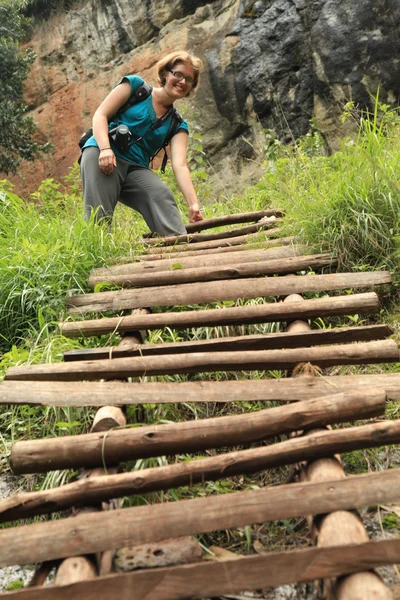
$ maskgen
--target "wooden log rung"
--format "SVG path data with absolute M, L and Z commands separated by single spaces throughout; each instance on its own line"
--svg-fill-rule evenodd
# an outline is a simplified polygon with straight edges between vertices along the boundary
M 352 375 L 321 377 L 306 376 L 299 378 L 219 381 L 175 382 L 147 382 L 143 383 L 103 382 L 67 382 L 6 380 L 0 383 L 0 405 L 8 405 L 21 404 L 47 406 L 69 406 L 80 407 L 85 406 L 100 407 L 114 404 L 118 406 L 129 405 L 152 404 L 255 402 L 271 401 L 278 402 L 293 402 L 339 392 L 362 390 L 368 387 L 383 387 L 389 400 L 400 400 L 400 373 L 388 373 L 386 374 Z
M 268 210 L 231 214 L 204 219 L 198 222 L 185 224 L 185 227 L 188 233 L 198 232 L 204 230 L 227 225 L 255 222 L 267 217 L 275 216 L 276 217 L 283 217 L 284 213 L 283 209 L 268 209 Z
M 251 524 L 365 507 L 377 504 L 386 504 L 397 502 L 400 495 L 400 469 L 391 469 L 387 471 L 353 476 L 344 479 L 319 483 L 295 483 L 221 495 L 147 506 L 138 506 L 99 513 L 83 514 L 68 518 L 0 530 L 0 566 L 19 565 L 114 549 L 122 546 L 157 542 L 166 539 L 246 526 Z
M 341 273 L 323 275 L 271 277 L 255 278 L 247 278 L 236 281 L 224 280 L 223 284 L 219 281 L 193 283 L 138 289 L 124 289 L 124 290 L 74 295 L 67 299 L 70 314 L 92 311 L 97 312 L 158 306 L 182 306 L 221 301 L 267 297 L 285 296 L 294 293 L 299 293 L 359 288 L 390 283 L 391 279 L 390 273 L 386 271 L 379 272 Z
M 227 280 L 278 274 L 292 273 L 309 269 L 317 270 L 327 267 L 334 267 L 337 263 L 336 259 L 330 254 L 319 254 L 315 255 L 300 256 L 278 259 L 272 259 L 241 264 L 219 265 L 183 269 L 179 268 L 153 273 L 124 274 L 93 276 L 89 278 L 89 287 L 94 288 L 98 283 L 107 282 L 126 288 L 135 287 L 135 288 L 164 286 L 168 285 L 194 283 L 204 281 Z
M 10 461 L 12 470 L 16 474 L 81 467 L 113 466 L 125 461 L 140 458 L 195 452 L 211 448 L 220 448 L 261 441 L 273 436 L 309 427 L 315 427 L 357 419 L 367 418 L 384 413 L 386 394 L 378 388 L 346 393 L 333 394 L 300 402 L 239 415 L 208 418 L 199 420 L 129 428 L 64 437 L 21 441 L 15 443 L 12 448 Z
M 379 298 L 375 292 L 368 293 L 304 300 L 290 304 L 279 302 L 226 308 L 179 312 L 169 312 L 146 315 L 145 317 L 129 316 L 106 318 L 82 321 L 69 321 L 59 324 L 61 332 L 65 337 L 75 337 L 119 333 L 147 329 L 151 330 L 166 327 L 180 329 L 192 327 L 253 324 L 267 322 L 275 322 L 299 319 L 303 320 L 316 317 L 345 315 L 354 314 L 376 313 L 380 308 Z
M 204 598 L 255 591 L 269 587 L 302 582 L 310 582 L 320 579 L 336 577 L 400 562 L 400 540 L 392 539 L 325 548 L 307 548 L 275 553 L 268 553 L 220 562 L 204 561 L 187 565 L 161 568 L 114 574 L 64 586 L 49 586 L 38 589 L 26 589 L 7 593 L 6 598 L 12 600 L 140 600 L 144 598 L 157 598 L 157 600 L 185 600 L 189 597 Z
M 225 230 L 217 233 L 209 233 L 205 234 L 197 233 L 193 233 L 175 236 L 150 238 L 143 240 L 144 244 L 151 246 L 160 246 L 158 247 L 173 246 L 179 244 L 187 244 L 205 242 L 216 240 L 220 240 L 231 239 L 240 236 L 244 236 L 258 232 L 258 231 L 270 229 L 278 224 L 275 215 L 261 220 L 254 224 L 236 229 Z
M 370 325 L 320 330 L 315 330 L 297 333 L 285 332 L 211 339 L 183 342 L 177 342 L 157 344 L 137 344 L 136 347 L 122 348 L 114 346 L 73 350 L 64 352 L 64 361 L 93 360 L 134 356 L 154 356 L 166 354 L 176 354 L 200 352 L 228 352 L 233 351 L 237 352 L 284 348 L 307 347 L 328 344 L 354 343 L 361 341 L 369 341 L 388 338 L 393 332 L 390 327 L 383 325 Z
M 276 228 L 272 229 L 263 229 L 255 233 L 233 237 L 226 239 L 214 239 L 206 241 L 194 242 L 183 244 L 179 244 L 167 246 L 148 247 L 148 254 L 168 254 L 174 252 L 190 252 L 200 250 L 214 249 L 233 246 L 239 246 L 254 243 L 261 243 L 271 239 L 272 238 L 278 238 L 281 234 L 280 230 Z
M 206 255 L 205 257 L 197 256 L 185 256 L 156 260 L 151 261 L 145 260 L 92 269 L 89 279 L 89 286 L 92 287 L 92 281 L 96 278 L 112 275 L 116 275 L 140 273 L 153 273 L 174 268 L 174 266 L 178 265 L 183 268 L 204 267 L 215 264 L 224 265 L 232 263 L 236 264 L 240 264 L 248 262 L 291 257 L 305 255 L 307 254 L 307 247 L 300 245 L 288 245 L 283 247 L 264 248 L 253 250 L 244 250 L 236 253 L 234 257 L 229 253 L 218 253 Z
M 296 242 L 293 235 L 282 238 L 265 238 L 260 240 L 256 239 L 244 240 L 239 244 L 235 245 L 220 246 L 213 248 L 202 248 L 198 249 L 191 247 L 194 245 L 180 246 L 175 246 L 167 248 L 160 248 L 160 252 L 140 255 L 136 255 L 134 259 L 147 262 L 157 260 L 172 259 L 176 260 L 177 256 L 181 258 L 187 257 L 204 256 L 212 254 L 223 255 L 227 253 L 234 253 L 238 257 L 242 251 L 253 250 L 263 248 L 271 248 L 292 245 Z M 131 261 L 133 257 L 125 257 L 118 263 L 125 263 Z
M 14 367 L 7 369 L 5 380 L 56 380 L 61 381 L 94 380 L 133 377 L 229 371 L 233 372 L 255 370 L 292 370 L 298 363 L 311 363 L 321 368 L 339 365 L 351 365 L 399 362 L 399 350 L 394 339 L 351 344 L 270 350 L 231 352 L 194 352 L 190 354 L 130 357 L 89 361 L 70 361 L 66 363 L 43 364 Z
M 75 482 L 56 488 L 37 492 L 19 493 L 0 501 L 0 522 L 9 522 L 13 520 L 30 518 L 36 515 L 62 511 L 74 506 L 95 505 L 100 502 L 124 496 L 176 489 L 180 486 L 187 486 L 244 474 L 250 474 L 303 461 L 327 458 L 339 453 L 400 443 L 400 420 L 395 420 L 333 430 L 316 432 L 311 435 L 298 437 L 262 447 L 232 452 L 164 466 L 117 474 L 109 474 Z
M 255 234 L 261 231 L 270 230 L 279 223 L 274 215 L 261 220 L 256 223 L 235 229 L 227 229 L 214 233 L 192 233 L 175 236 L 147 238 L 143 240 L 143 243 L 148 246 L 155 246 L 160 247 L 175 246 L 179 244 L 187 244 L 208 242 L 232 239 L 238 237 L 245 237 L 249 235 Z

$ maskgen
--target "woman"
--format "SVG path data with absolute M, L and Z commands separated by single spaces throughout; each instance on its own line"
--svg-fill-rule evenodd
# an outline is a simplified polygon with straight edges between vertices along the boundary
M 149 168 L 150 161 L 162 146 L 171 125 L 173 102 L 186 97 L 197 88 L 202 64 L 200 59 L 184 51 L 168 55 L 157 63 L 159 86 L 152 89 L 150 94 L 145 100 L 137 102 L 112 119 L 144 81 L 139 76 L 125 76 L 105 99 L 96 111 L 93 118 L 93 136 L 84 144 L 81 162 L 85 214 L 88 219 L 94 210 L 96 219 L 107 217 L 110 221 L 118 200 L 141 213 L 152 233 L 163 236 L 185 234 L 186 230 L 171 192 L 161 179 Z M 179 187 L 189 207 L 189 219 L 191 223 L 202 220 L 199 204 L 186 161 L 188 130 L 187 122 L 182 120 L 170 142 L 170 151 L 172 168 Z M 119 139 L 110 137 L 108 133 L 120 124 L 128 126 L 131 138 L 128 146 L 119 144 Z

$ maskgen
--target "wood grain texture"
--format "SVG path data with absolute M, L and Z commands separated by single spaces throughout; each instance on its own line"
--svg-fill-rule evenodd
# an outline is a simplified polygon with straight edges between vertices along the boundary
M 204 256 L 193 256 L 193 254 L 182 256 L 177 260 L 177 257 L 150 261 L 144 260 L 133 262 L 92 269 L 88 283 L 89 287 L 93 287 L 93 283 L 96 279 L 111 275 L 118 275 L 140 273 L 152 273 L 172 269 L 177 265 L 185 269 L 196 267 L 204 267 L 216 265 L 224 265 L 233 263 L 239 264 L 257 261 L 281 259 L 296 256 L 307 255 L 307 249 L 305 246 L 295 245 L 288 245 L 286 246 L 271 248 L 264 248 L 253 250 L 243 250 L 240 252 L 236 252 L 234 257 L 229 253 L 217 253 Z
M 0 405 L 22 404 L 48 406 L 100 406 L 112 404 L 118 405 L 155 404 L 253 402 L 272 401 L 285 403 L 309 399 L 327 394 L 358 390 L 362 391 L 367 387 L 382 387 L 390 400 L 400 400 L 400 373 L 334 376 L 324 377 L 304 377 L 300 380 L 287 378 L 251 380 L 179 382 L 148 382 L 144 383 L 96 382 L 4 381 L 0 383 Z
M 304 300 L 295 304 L 287 305 L 283 303 L 266 303 L 257 305 L 179 312 L 167 312 L 154 314 L 139 318 L 130 316 L 116 317 L 79 321 L 68 321 L 59 324 L 62 334 L 67 337 L 74 337 L 100 335 L 116 332 L 122 333 L 136 329 L 157 329 L 165 327 L 180 329 L 207 326 L 253 324 L 265 322 L 271 322 L 348 314 L 376 313 L 380 307 L 379 298 L 375 292 L 368 293 Z
M 96 360 L 110 358 L 118 358 L 132 356 L 154 356 L 166 354 L 176 354 L 200 352 L 237 352 L 284 348 L 307 347 L 329 344 L 336 344 L 384 339 L 390 336 L 393 332 L 387 325 L 371 325 L 344 328 L 322 329 L 298 333 L 284 332 L 211 339 L 194 341 L 151 344 L 137 344 L 125 349 L 119 346 L 110 346 L 72 350 L 64 352 L 64 361 L 85 360 Z
M 67 381 L 107 379 L 174 374 L 205 373 L 223 371 L 274 370 L 292 370 L 297 363 L 312 363 L 322 368 L 339 365 L 388 363 L 399 361 L 399 351 L 395 340 L 384 340 L 352 344 L 298 348 L 234 352 L 196 352 L 189 354 L 132 357 L 22 366 L 9 368 L 5 376 L 5 380 L 44 380 Z
M 172 258 L 176 259 L 178 254 L 180 258 L 187 257 L 204 256 L 212 254 L 223 255 L 227 253 L 234 253 L 237 255 L 242 252 L 251 249 L 270 248 L 294 245 L 295 241 L 294 235 L 281 238 L 263 238 L 259 240 L 260 233 L 256 238 L 248 240 L 244 237 L 240 244 L 235 245 L 221 246 L 213 248 L 202 248 L 198 249 L 191 247 L 194 245 L 176 246 L 165 248 L 160 248 L 160 252 L 155 252 L 153 248 L 151 254 L 136 255 L 134 258 L 141 261 L 150 261 L 167 259 Z M 122 257 L 118 264 L 132 261 L 133 257 Z
M 128 495 L 147 493 L 212 481 L 241 474 L 248 474 L 302 461 L 313 460 L 343 452 L 400 443 L 400 419 L 341 429 L 315 432 L 306 437 L 298 437 L 259 448 L 237 451 L 160 467 L 144 469 L 125 473 L 92 478 L 71 483 L 58 488 L 35 492 L 19 493 L 0 501 L 0 521 L 5 522 L 63 510 L 73 506 L 82 506 Z
M 390 273 L 386 271 L 380 272 L 340 273 L 299 277 L 295 276 L 252 278 L 247 278 L 236 281 L 225 280 L 222 284 L 218 281 L 182 284 L 140 289 L 130 289 L 114 291 L 75 295 L 67 299 L 67 305 L 71 314 L 92 311 L 96 312 L 158 306 L 182 306 L 220 301 L 266 297 L 284 296 L 293 293 L 313 292 L 365 287 L 390 283 L 391 279 Z
M 171 246 L 182 243 L 186 244 L 216 240 L 224 240 L 255 233 L 261 230 L 271 229 L 278 224 L 276 217 L 273 216 L 252 225 L 245 226 L 237 229 L 231 229 L 225 230 L 215 233 L 208 233 L 204 234 L 198 233 L 193 233 L 175 236 L 148 238 L 143 240 L 145 245 L 156 246 Z
M 400 495 L 400 469 L 392 469 L 387 471 L 353 476 L 340 481 L 317 483 L 297 483 L 194 499 L 147 506 L 139 506 L 94 514 L 84 514 L 69 518 L 0 530 L 0 566 L 29 564 L 51 559 L 103 551 L 133 544 L 149 543 L 171 538 L 245 526 L 250 524 L 332 512 L 337 510 L 360 508 L 373 505 L 397 502 Z M 235 560 L 235 568 L 239 571 Z
M 327 267 L 331 268 L 337 264 L 337 260 L 330 254 L 316 254 L 318 255 L 300 256 L 276 259 L 261 260 L 241 264 L 232 262 L 225 265 L 209 265 L 201 267 L 183 268 L 178 263 L 177 268 L 153 273 L 114 274 L 89 277 L 89 287 L 94 288 L 98 283 L 107 282 L 126 288 L 133 287 L 149 287 L 206 281 L 227 280 L 268 275 L 290 273 L 311 269 L 318 270 Z
M 283 217 L 284 213 L 283 209 L 269 209 L 269 210 L 240 213 L 224 215 L 205 219 L 199 222 L 185 224 L 185 227 L 188 233 L 196 232 L 211 228 L 234 224 L 254 222 L 264 218 L 273 216 L 278 217 Z
M 208 562 L 119 574 L 113 574 L 106 577 L 99 577 L 92 581 L 82 582 L 63 587 L 55 586 L 39 589 L 13 591 L 7 594 L 8 600 L 144 600 L 187 600 L 187 598 L 206 598 L 232 594 L 239 594 L 245 590 L 250 592 L 269 587 L 338 576 L 358 571 L 400 562 L 400 540 L 395 539 L 327 548 L 309 548 L 287 552 L 269 553 L 221 562 Z
M 118 429 L 112 431 L 17 442 L 12 446 L 10 463 L 14 473 L 41 472 L 57 469 L 114 465 L 127 460 L 186 452 L 195 452 L 209 448 L 217 448 L 264 440 L 272 436 L 300 429 L 370 417 L 384 413 L 386 394 L 378 389 L 367 390 L 336 394 L 244 414 L 157 425 Z

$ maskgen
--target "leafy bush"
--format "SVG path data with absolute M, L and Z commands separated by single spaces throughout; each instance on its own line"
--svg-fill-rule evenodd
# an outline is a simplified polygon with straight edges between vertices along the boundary
M 28 48 L 23 54 L 19 49 L 19 43 L 25 35 L 29 22 L 21 13 L 24 4 L 23 0 L 0 0 L 0 171 L 6 173 L 15 173 L 22 159 L 31 161 L 43 152 L 47 152 L 52 148 L 49 143 L 39 144 L 34 136 L 37 128 L 33 119 L 25 115 L 27 108 L 23 101 L 23 88 L 30 66 L 36 57 L 32 50 Z

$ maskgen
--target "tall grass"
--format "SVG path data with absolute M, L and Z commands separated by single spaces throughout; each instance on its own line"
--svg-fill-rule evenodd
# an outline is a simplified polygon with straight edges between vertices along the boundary
M 339 151 L 330 156 L 315 155 L 308 139 L 306 145 L 302 139 L 292 149 L 283 149 L 279 158 L 268 165 L 267 171 L 258 186 L 261 192 L 268 201 L 274 197 L 274 202 L 286 210 L 286 231 L 319 250 L 333 252 L 338 256 L 340 269 L 363 270 L 369 268 L 391 270 L 397 282 L 400 278 L 398 243 L 400 207 L 400 179 L 398 175 L 400 160 L 400 118 L 398 110 L 378 109 L 378 104 L 374 115 L 359 116 L 352 111 L 351 116 L 359 119 L 359 132 L 357 138 L 342 140 Z
M 82 204 L 78 187 L 57 183 L 52 180 L 45 180 L 28 203 L 16 195 L 7 181 L 0 182 L 0 348 L 7 351 L 11 345 L 23 345 L 28 341 L 37 340 L 38 336 L 53 330 L 64 310 L 66 295 L 86 290 L 89 272 L 92 267 L 101 265 L 112 258 L 135 251 L 140 233 L 131 222 L 124 220 L 124 226 L 111 232 L 105 228 L 85 223 L 82 214 Z

